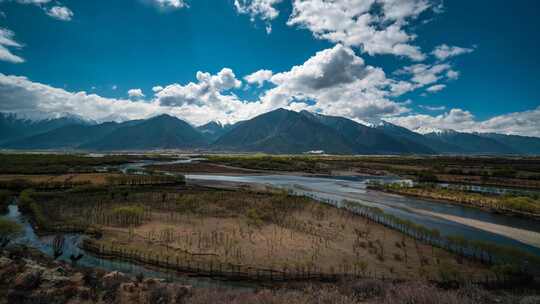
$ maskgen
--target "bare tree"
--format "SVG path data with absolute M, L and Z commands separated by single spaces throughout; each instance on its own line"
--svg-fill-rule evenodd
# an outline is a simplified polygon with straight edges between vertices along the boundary
M 59 234 L 54 237 L 52 244 L 54 259 L 56 259 L 60 257 L 63 253 L 65 243 L 65 239 L 63 235 Z

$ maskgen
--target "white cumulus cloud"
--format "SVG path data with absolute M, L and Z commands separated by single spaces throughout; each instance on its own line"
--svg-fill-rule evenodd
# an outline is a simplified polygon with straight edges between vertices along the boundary
M 441 79 L 444 75 L 443 73 L 450 70 L 451 66 L 448 64 L 437 64 L 433 65 L 423 64 L 414 64 L 416 65 L 407 66 L 400 69 L 395 72 L 395 74 L 400 75 L 410 75 L 413 82 L 418 84 L 422 86 L 431 84 L 436 82 Z
M 191 82 L 186 85 L 176 84 L 169 85 L 158 91 L 155 95 L 160 104 L 167 106 L 178 106 L 195 104 L 198 105 L 202 105 L 206 103 L 212 103 L 217 104 L 224 99 L 234 97 L 233 95 L 222 95 L 221 92 L 236 88 L 241 87 L 241 81 L 237 79 L 234 73 L 231 69 L 225 68 L 215 75 L 208 73 L 198 71 L 196 77 L 198 81 L 197 83 Z
M 263 105 L 268 109 L 287 106 L 292 103 L 291 107 L 320 111 L 327 114 L 344 116 L 355 119 L 359 119 L 401 114 L 408 111 L 405 105 L 391 101 L 388 96 L 394 95 L 393 88 L 398 82 L 387 78 L 383 70 L 372 66 L 366 65 L 363 59 L 356 55 L 351 48 L 339 44 L 334 47 L 317 53 L 303 64 L 294 67 L 289 71 L 275 74 L 270 81 L 277 86 L 267 91 L 261 99 Z
M 463 132 L 479 132 L 484 133 L 491 132 L 505 134 L 520 135 L 540 137 L 540 106 L 532 110 L 520 112 L 516 112 L 500 115 L 484 120 L 478 120 L 471 112 L 461 109 L 452 109 L 449 111 L 435 116 L 420 114 L 388 118 L 387 120 L 393 123 L 403 126 L 412 130 L 427 129 L 451 129 Z
M 427 92 L 433 93 L 441 91 L 446 88 L 446 85 L 444 84 L 437 84 L 432 86 L 431 86 L 426 89 Z
M 455 80 L 459 78 L 460 73 L 458 71 L 452 70 L 448 70 L 446 74 L 447 78 L 451 80 Z
M 267 33 L 270 33 L 272 29 L 270 21 L 274 19 L 279 15 L 279 11 L 274 6 L 283 0 L 235 0 L 234 5 L 238 13 L 242 14 L 246 14 L 250 16 L 252 23 L 258 17 L 266 23 L 266 29 Z
M 255 72 L 244 77 L 245 80 L 250 84 L 254 84 L 256 83 L 260 87 L 267 81 L 271 79 L 274 73 L 270 70 L 266 70 L 262 69 L 264 70 L 259 70 Z
M 154 86 L 152 89 L 153 92 L 156 93 L 162 91 L 164 88 L 161 86 Z
M 240 100 L 231 90 L 241 88 L 241 81 L 237 79 L 233 71 L 227 67 L 214 75 L 200 71 L 196 73 L 197 82 L 190 82 L 184 85 L 176 83 L 165 86 L 155 94 L 155 100 L 161 107 L 169 107 L 172 112 L 196 125 L 202 124 L 214 120 L 229 123 L 247 119 L 264 112 L 260 101 L 253 101 L 251 102 Z
M 62 21 L 70 21 L 74 15 L 72 11 L 68 8 L 64 6 L 54 6 L 49 9 L 46 12 L 49 16 Z
M 470 48 L 466 48 L 455 46 L 448 46 L 447 44 L 443 44 L 438 46 L 434 49 L 432 53 L 437 59 L 441 60 L 445 60 L 451 57 L 453 57 L 464 54 L 470 53 L 474 51 L 474 49 Z
M 310 30 L 316 38 L 328 40 L 337 43 L 342 43 L 346 45 L 359 47 L 365 52 L 371 55 L 382 54 L 389 54 L 407 57 L 416 61 L 424 60 L 425 56 L 418 46 L 413 45 L 416 35 L 407 31 L 410 20 L 415 19 L 423 12 L 432 7 L 431 1 L 425 0 L 293 0 L 293 12 L 288 21 L 289 26 L 299 26 Z
M 153 4 L 157 5 L 159 8 L 170 9 L 180 9 L 188 6 L 184 0 L 150 0 Z
M 140 89 L 132 89 L 128 90 L 128 95 L 130 98 L 137 99 L 143 98 L 146 96 L 142 93 L 144 92 Z
M 54 1 L 54 2 L 53 6 L 49 7 L 49 4 L 53 2 L 52 0 L 15 0 L 15 2 L 20 4 L 27 5 L 34 5 L 39 7 L 49 16 L 58 20 L 65 21 L 70 21 L 74 15 L 72 11 L 68 7 L 64 6 L 58 1 Z
M 10 48 L 14 48 L 17 49 L 22 48 L 21 44 L 14 40 L 14 34 L 11 30 L 4 28 L 0 28 L 0 60 L 9 62 L 14 63 L 20 63 L 24 62 L 24 59 L 17 55 L 13 54 Z
M 446 106 L 434 106 L 424 105 L 420 105 L 419 107 L 426 110 L 431 111 L 442 111 L 446 109 Z
M 30 4 L 39 5 L 46 4 L 52 1 L 53 0 L 16 0 L 17 3 L 24 4 Z
M 70 113 L 80 115 L 87 118 L 99 121 L 105 117 L 124 117 L 127 119 L 146 118 L 160 112 L 159 106 L 154 102 L 135 102 L 125 99 L 116 99 L 106 98 L 93 94 L 89 94 L 83 91 L 79 92 L 69 92 L 63 89 L 53 87 L 29 80 L 25 77 L 5 75 L 0 72 L 0 111 L 5 112 L 23 113 L 30 117 L 34 115 L 41 115 L 46 114 L 53 116 L 59 113 Z

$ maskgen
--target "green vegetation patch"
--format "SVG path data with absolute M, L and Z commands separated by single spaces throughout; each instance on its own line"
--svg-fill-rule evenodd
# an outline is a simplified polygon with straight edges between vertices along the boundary
M 406 195 L 411 195 L 420 197 L 453 202 L 483 208 L 487 208 L 502 212 L 508 211 L 518 213 L 530 214 L 535 216 L 540 215 L 540 199 L 536 196 L 522 196 L 509 194 L 501 196 L 482 193 L 477 193 L 455 189 L 451 189 L 440 187 L 435 184 L 427 183 L 419 184 L 413 187 L 397 183 L 384 185 L 375 183 L 369 183 L 371 188 L 393 192 Z

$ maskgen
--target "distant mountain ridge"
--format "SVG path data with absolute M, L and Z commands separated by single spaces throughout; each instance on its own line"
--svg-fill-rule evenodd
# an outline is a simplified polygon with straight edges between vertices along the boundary
M 430 139 L 440 141 L 451 146 L 458 147 L 459 151 L 451 151 L 449 152 L 464 154 L 519 154 L 516 150 L 502 142 L 498 141 L 494 139 L 477 134 L 459 132 L 451 130 L 451 131 L 446 130 L 445 132 L 436 132 L 424 134 L 424 136 Z
M 91 125 L 92 122 L 84 120 L 77 116 L 73 115 L 55 118 L 40 120 L 33 120 L 19 117 L 18 115 L 10 113 L 0 113 L 0 144 L 10 141 L 16 140 L 53 130 L 68 125 Z
M 208 146 L 208 140 L 192 126 L 184 121 L 168 115 L 161 115 L 144 120 L 132 120 L 121 123 L 109 122 L 93 125 L 89 125 L 81 122 L 69 124 L 61 124 L 58 128 L 44 130 L 40 133 L 33 132 L 28 136 L 5 142 L 0 147 L 11 149 L 45 149 L 49 150 L 60 149 L 72 149 L 109 151 L 118 150 L 141 150 L 164 149 L 193 149 Z
M 355 152 L 353 148 L 347 143 L 345 139 L 339 136 L 335 136 L 335 132 L 331 128 L 297 112 L 282 109 L 278 109 L 258 116 L 252 119 L 237 123 L 233 128 L 218 139 L 212 146 L 213 149 L 219 150 L 245 152 L 290 153 L 301 153 L 313 150 L 322 150 L 328 153 L 350 154 Z
M 67 125 L 47 132 L 34 135 L 9 142 L 3 145 L 4 148 L 21 149 L 45 149 L 49 150 L 58 149 L 76 149 L 85 143 L 100 139 L 101 138 L 116 128 L 118 128 L 120 124 L 112 122 L 98 125 L 89 126 L 87 125 Z
M 394 154 L 409 153 L 434 154 L 433 150 L 425 146 L 412 142 L 405 138 L 396 138 L 385 132 L 378 129 L 369 127 L 346 118 L 335 116 L 330 116 L 312 113 L 307 111 L 301 111 L 300 113 L 305 116 L 316 120 L 330 127 L 348 142 L 355 152 L 361 154 Z
M 479 136 L 492 139 L 496 141 L 504 144 L 512 148 L 516 152 L 520 154 L 531 154 L 540 155 L 540 138 L 534 137 L 521 136 L 513 135 L 506 135 L 494 133 L 474 133 Z
M 424 135 L 382 120 L 368 126 L 343 117 L 323 115 L 306 111 L 297 112 L 283 109 L 278 109 L 232 125 L 223 125 L 217 122 L 212 122 L 196 127 L 178 118 L 164 114 L 147 119 L 126 121 L 121 123 L 107 122 L 99 124 L 73 116 L 37 121 L 20 118 L 12 114 L 0 113 L 0 148 L 9 149 L 44 150 L 81 150 L 114 151 L 170 149 L 230 152 L 259 152 L 289 154 L 305 153 L 309 151 L 323 151 L 330 154 L 529 154 L 540 155 L 540 138 L 490 133 L 466 133 L 450 130 L 426 129 Z
M 213 141 L 217 140 L 220 137 L 233 127 L 233 125 L 229 124 L 224 125 L 220 123 L 215 121 L 212 121 L 196 128 L 202 133 L 208 140 Z

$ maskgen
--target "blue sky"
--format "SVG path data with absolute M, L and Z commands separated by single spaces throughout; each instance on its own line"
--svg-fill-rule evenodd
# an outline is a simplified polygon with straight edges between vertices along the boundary
M 175 115 L 194 124 L 215 120 L 234 122 L 280 107 L 345 116 L 361 122 L 370 122 L 382 119 L 420 131 L 435 128 L 451 128 L 464 131 L 496 132 L 540 136 L 540 58 L 539 20 L 536 15 L 540 8 L 539 1 L 502 1 L 376 0 L 125 0 L 106 1 L 32 0 L 0 0 L 0 111 L 9 111 L 32 117 L 48 117 L 71 113 L 99 121 L 142 118 L 162 113 Z M 246 77 L 260 70 L 266 71 Z

